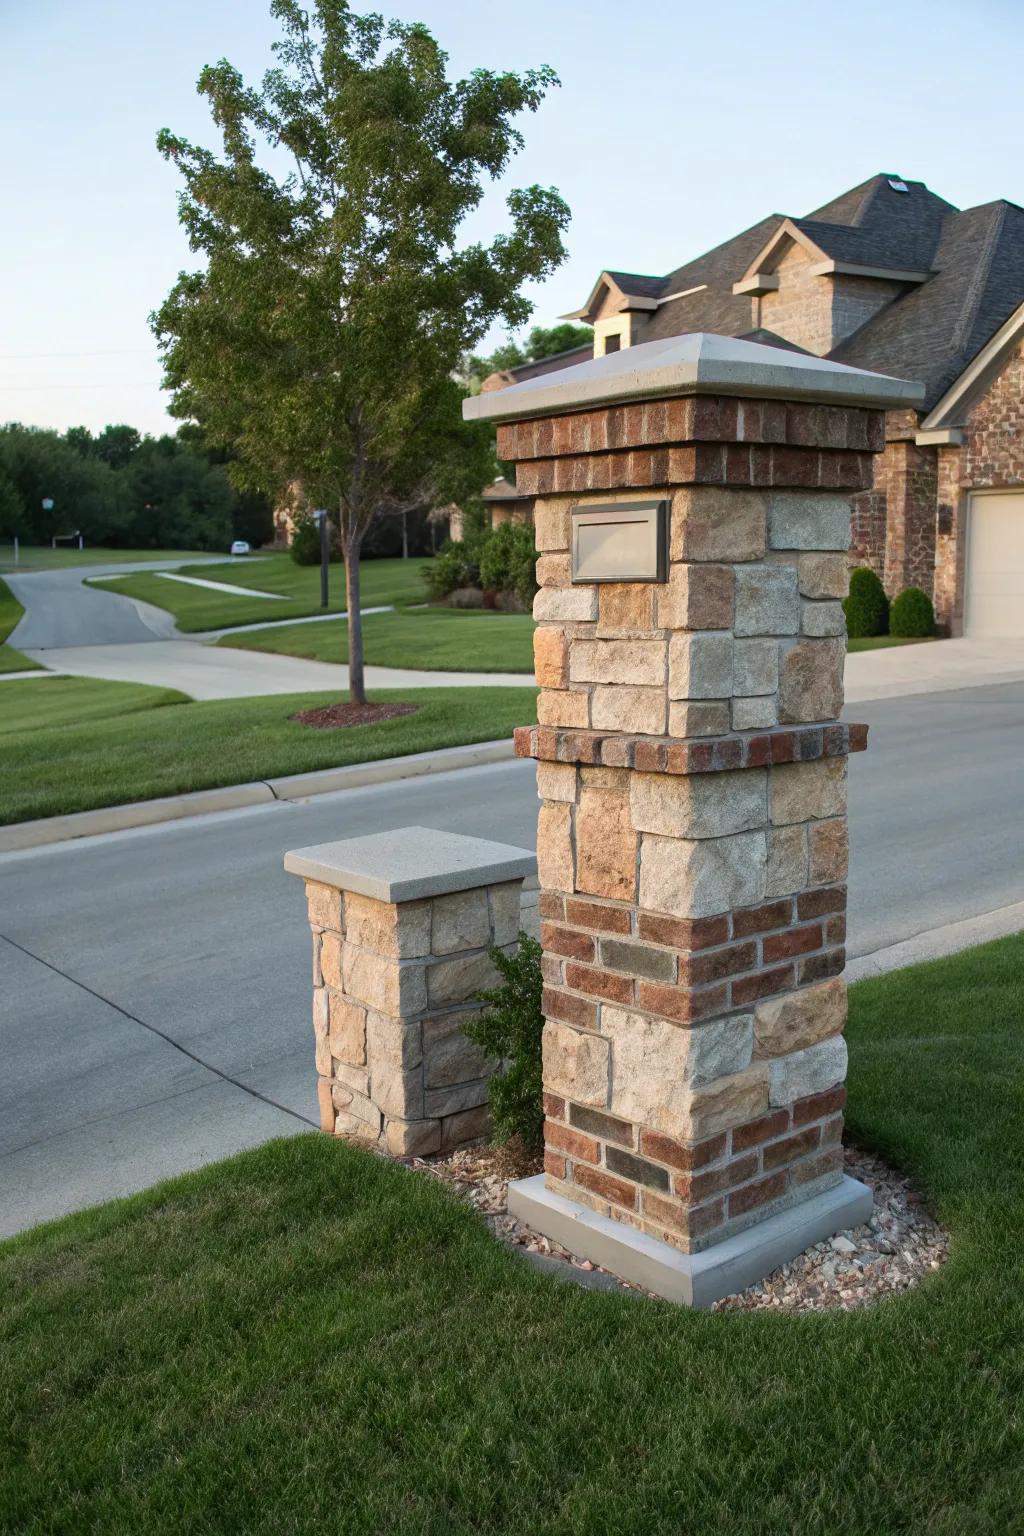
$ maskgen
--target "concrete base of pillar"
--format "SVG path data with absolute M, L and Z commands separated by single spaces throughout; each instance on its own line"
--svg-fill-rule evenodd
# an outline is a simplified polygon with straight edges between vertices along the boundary
M 543 1174 L 509 1184 L 508 1211 L 526 1226 L 620 1277 L 681 1305 L 704 1307 L 759 1280 L 791 1260 L 813 1244 L 866 1221 L 872 1210 L 873 1196 L 869 1187 L 847 1175 L 835 1186 L 695 1254 L 685 1254 L 666 1243 L 609 1218 L 546 1188 Z

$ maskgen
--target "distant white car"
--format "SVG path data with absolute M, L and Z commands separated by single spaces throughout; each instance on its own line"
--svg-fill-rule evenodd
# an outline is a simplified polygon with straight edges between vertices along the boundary
M 232 542 L 230 549 L 231 556 L 244 556 L 251 554 L 251 547 L 248 541 L 238 539 Z

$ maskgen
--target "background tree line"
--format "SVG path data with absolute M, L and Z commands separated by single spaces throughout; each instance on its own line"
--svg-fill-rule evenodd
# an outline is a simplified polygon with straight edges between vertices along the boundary
M 127 424 L 108 425 L 97 435 L 80 426 L 63 433 L 14 423 L 0 427 L 0 540 L 6 542 L 17 536 L 28 544 L 48 544 L 53 536 L 80 531 L 87 546 L 226 550 L 233 538 L 244 538 L 257 545 L 273 537 L 271 501 L 257 492 L 238 493 L 229 479 L 226 453 L 205 446 L 201 429 L 191 424 L 182 426 L 175 435 L 144 436 Z M 55 502 L 51 511 L 42 507 L 44 498 Z

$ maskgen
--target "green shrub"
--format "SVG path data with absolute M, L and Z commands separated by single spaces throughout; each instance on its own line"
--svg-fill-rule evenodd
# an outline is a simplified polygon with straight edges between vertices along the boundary
M 922 589 L 913 586 L 906 589 L 893 601 L 890 612 L 889 631 L 891 635 L 906 638 L 920 638 L 931 637 L 935 631 L 935 619 L 932 601 Z
M 457 589 L 479 585 L 479 546 L 476 541 L 467 540 L 463 541 L 449 541 L 427 566 L 422 567 L 422 575 L 429 594 L 434 600 L 441 600 Z
M 842 602 L 847 624 L 847 631 L 850 638 L 862 638 L 886 634 L 888 628 L 889 604 L 882 584 L 875 572 L 867 567 L 859 567 L 851 573 L 848 597 Z
M 486 590 L 504 593 L 514 593 L 527 608 L 531 605 L 536 589 L 535 567 L 537 557 L 532 526 L 507 522 L 490 532 L 481 547 L 480 562 L 480 584 Z
M 293 521 L 293 535 L 289 550 L 292 558 L 297 564 L 305 566 L 320 564 L 320 535 L 319 524 L 308 510 L 303 510 L 295 514 Z M 341 557 L 340 549 L 334 524 L 330 522 L 330 562 L 338 562 Z
M 494 1141 L 503 1143 L 517 1137 L 528 1152 L 539 1152 L 543 1145 L 542 1002 L 541 945 L 521 930 L 517 949 L 511 956 L 494 947 L 490 955 L 502 978 L 501 985 L 479 996 L 489 1007 L 487 1012 L 464 1025 L 465 1033 L 499 1064 L 489 1081 L 489 1097 Z

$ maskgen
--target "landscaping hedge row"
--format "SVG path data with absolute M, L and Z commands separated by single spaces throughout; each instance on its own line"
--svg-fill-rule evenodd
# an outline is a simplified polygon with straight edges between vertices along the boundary
M 875 572 L 867 567 L 859 567 L 851 573 L 848 597 L 843 602 L 849 638 L 863 638 L 888 634 L 902 638 L 927 638 L 935 633 L 934 609 L 930 598 L 922 589 L 912 586 L 907 588 L 890 604 L 881 581 Z

